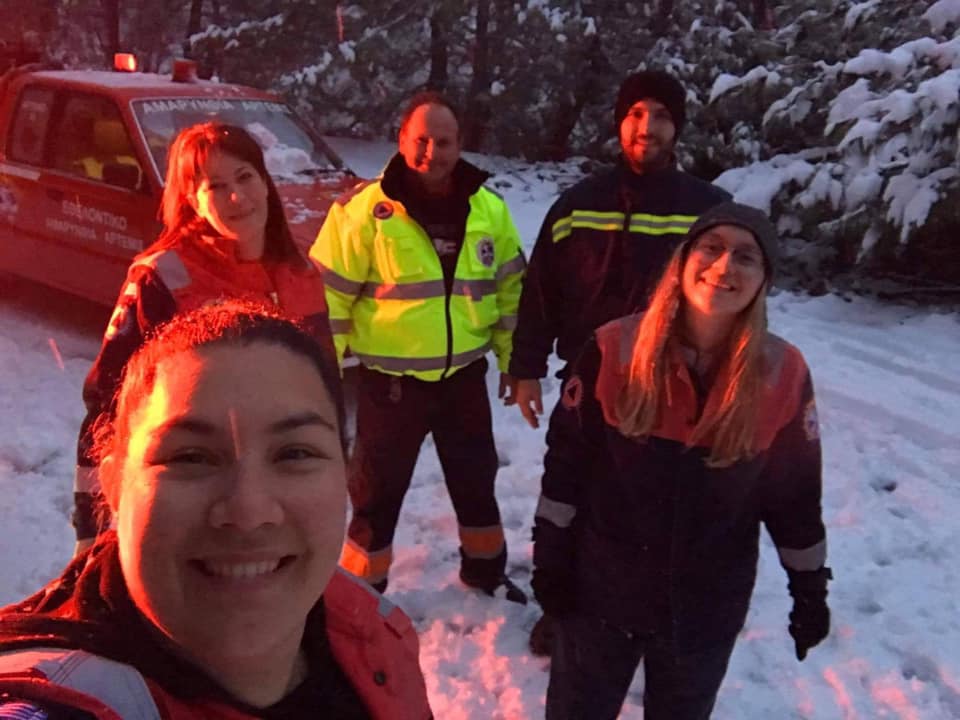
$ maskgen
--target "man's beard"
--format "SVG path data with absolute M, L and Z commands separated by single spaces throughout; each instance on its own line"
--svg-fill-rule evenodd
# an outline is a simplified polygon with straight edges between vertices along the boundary
M 674 163 L 674 144 L 672 143 L 666 145 L 659 143 L 655 145 L 648 145 L 647 150 L 638 159 L 635 154 L 624 151 L 624 155 L 632 170 L 640 174 L 651 172 L 669 167 Z

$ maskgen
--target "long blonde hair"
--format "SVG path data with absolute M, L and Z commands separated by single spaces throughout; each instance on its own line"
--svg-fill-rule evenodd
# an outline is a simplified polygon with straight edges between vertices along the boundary
M 739 314 L 722 351 L 723 360 L 715 376 L 718 382 L 726 380 L 721 402 L 701 415 L 688 442 L 689 448 L 709 440 L 710 454 L 705 463 L 711 467 L 724 467 L 753 456 L 757 412 L 764 372 L 763 350 L 767 324 L 765 281 L 748 307 Z M 682 244 L 674 253 L 652 294 L 649 306 L 641 320 L 633 346 L 626 386 L 617 399 L 615 407 L 621 433 L 631 438 L 647 438 L 655 428 L 659 417 L 670 403 L 668 383 L 670 345 L 678 339 L 680 325 L 677 319 L 684 307 L 681 279 L 690 246 Z

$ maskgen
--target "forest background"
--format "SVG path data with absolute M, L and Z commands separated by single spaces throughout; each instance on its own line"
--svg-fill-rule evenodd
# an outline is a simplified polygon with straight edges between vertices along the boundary
M 616 90 L 625 73 L 642 68 L 666 68 L 688 87 L 688 121 L 677 153 L 683 168 L 717 182 L 773 215 L 787 244 L 785 283 L 816 292 L 862 290 L 935 301 L 960 298 L 960 174 L 958 170 L 960 111 L 960 0 L 647 0 L 359 0 L 2 0 L 5 20 L 0 35 L 4 57 L 35 54 L 72 68 L 108 67 L 114 51 L 135 51 L 144 70 L 166 72 L 176 56 L 196 59 L 202 75 L 276 91 L 325 134 L 381 139 L 395 137 L 398 109 L 409 94 L 424 87 L 444 91 L 464 109 L 463 135 L 466 150 L 525 159 L 549 173 L 555 161 L 587 171 L 615 159 L 618 149 L 611 113 Z M 770 177 L 762 196 L 743 197 L 737 188 L 755 187 L 758 172 Z

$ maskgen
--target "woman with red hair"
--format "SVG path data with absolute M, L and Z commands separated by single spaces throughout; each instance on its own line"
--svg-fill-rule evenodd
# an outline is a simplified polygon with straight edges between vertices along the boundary
M 89 546 L 96 534 L 109 524 L 100 504 L 98 471 L 90 453 L 92 425 L 101 413 L 109 412 L 124 364 L 152 330 L 175 315 L 213 302 L 234 298 L 267 303 L 289 317 L 302 318 L 305 326 L 334 357 L 323 284 L 319 271 L 299 252 L 287 223 L 279 194 L 267 170 L 262 149 L 245 129 L 211 121 L 181 130 L 171 146 L 160 213 L 164 228 L 157 242 L 133 260 L 98 355 L 85 381 L 83 396 L 88 411 L 79 433 L 74 522 L 78 537 L 77 552 Z

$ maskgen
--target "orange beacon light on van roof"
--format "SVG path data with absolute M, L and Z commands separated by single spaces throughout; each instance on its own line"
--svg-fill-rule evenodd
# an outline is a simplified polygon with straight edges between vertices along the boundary
M 137 72 L 137 61 L 136 56 L 132 53 L 114 53 L 114 69 L 121 72 Z

